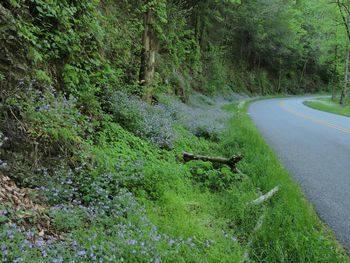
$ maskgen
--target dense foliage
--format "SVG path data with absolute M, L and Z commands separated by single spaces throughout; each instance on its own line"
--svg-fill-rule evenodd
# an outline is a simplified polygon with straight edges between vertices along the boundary
M 342 17 L 346 15 L 346 3 L 331 3 L 325 0 L 287 2 L 280 0 L 213 1 L 170 0 L 166 1 L 82 1 L 72 2 L 68 1 L 8 0 L 2 4 L 1 11 L 5 26 L 2 30 L 4 42 L 2 49 L 9 53 L 17 51 L 15 58 L 9 57 L 10 66 L 2 66 L 1 72 L 3 87 L 22 78 L 34 77 L 43 82 L 59 85 L 63 91 L 76 97 L 79 104 L 92 114 L 97 114 L 101 106 L 100 96 L 109 90 L 120 86 L 148 98 L 159 92 L 173 92 L 186 100 L 190 88 L 212 93 L 219 90 L 244 90 L 252 93 L 265 94 L 280 92 L 298 93 L 315 91 L 326 88 L 328 84 L 336 87 L 340 85 L 344 71 L 348 39 Z M 142 35 L 146 27 L 153 33 L 148 36 L 155 56 L 153 65 L 155 69 L 152 81 L 147 89 L 140 88 L 140 75 L 146 66 L 142 53 L 144 49 Z M 11 41 L 13 46 L 5 42 L 14 37 L 17 42 Z M 147 21 L 144 14 L 151 16 Z M 10 67 L 17 70 L 9 72 Z

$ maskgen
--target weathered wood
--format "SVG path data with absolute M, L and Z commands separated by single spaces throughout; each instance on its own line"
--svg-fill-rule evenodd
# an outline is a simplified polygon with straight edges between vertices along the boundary
M 261 196 L 255 200 L 250 203 L 253 205 L 259 205 L 265 202 L 275 195 L 280 189 L 280 188 L 281 187 L 277 186 L 275 187 L 267 193 L 266 194 Z
M 245 252 L 244 253 L 240 262 L 243 263 L 250 262 L 249 257 L 249 250 L 253 242 L 253 237 L 261 228 L 263 224 L 264 220 L 266 216 L 266 213 L 263 213 L 259 218 L 254 228 L 252 233 L 250 234 L 250 238 L 246 246 Z
M 225 164 L 229 166 L 233 172 L 237 172 L 236 164 L 243 159 L 243 155 L 239 155 L 231 157 L 232 158 L 215 157 L 199 155 L 194 154 L 185 152 L 183 154 L 183 158 L 185 162 L 187 162 L 193 160 L 197 160 L 208 161 L 214 163 L 218 163 Z
M 259 218 L 251 234 L 244 253 L 240 262 L 241 263 L 246 263 L 250 262 L 249 255 L 249 251 L 252 245 L 254 235 L 262 228 L 266 215 L 266 210 Z M 280 186 L 276 186 L 266 194 L 261 196 L 255 200 L 249 203 L 250 204 L 255 205 L 259 205 L 263 203 L 271 198 L 280 190 Z

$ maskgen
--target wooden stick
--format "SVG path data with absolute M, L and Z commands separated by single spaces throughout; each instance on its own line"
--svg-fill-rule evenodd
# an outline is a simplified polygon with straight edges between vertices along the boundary
M 183 158 L 185 162 L 187 162 L 193 160 L 197 160 L 208 161 L 214 163 L 219 163 L 228 165 L 232 170 L 233 172 L 237 172 L 236 168 L 236 164 L 243 159 L 243 155 L 240 155 L 234 156 L 230 158 L 215 157 L 199 155 L 194 154 L 185 152 L 183 154 Z
M 242 263 L 249 262 L 249 250 L 253 242 L 253 235 L 257 233 L 261 228 L 263 224 L 264 220 L 266 216 L 266 213 L 263 213 L 259 218 L 254 228 L 252 233 L 250 235 L 251 238 L 249 240 L 246 246 L 246 248 L 241 261 L 240 262 Z
M 280 188 L 281 187 L 277 186 L 275 187 L 267 193 L 266 194 L 261 196 L 255 200 L 250 203 L 250 204 L 255 205 L 259 205 L 263 203 L 268 200 L 277 193 L 280 189 Z
M 243 263 L 245 263 L 250 262 L 249 257 L 249 250 L 251 246 L 253 241 L 253 237 L 261 228 L 263 224 L 264 220 L 266 216 L 266 210 L 259 218 L 251 234 L 250 233 L 250 238 L 248 242 L 244 253 L 242 258 L 240 262 Z M 251 202 L 250 203 L 250 204 L 257 205 L 261 204 L 268 200 L 276 194 L 280 189 L 280 187 L 278 186 L 274 187 L 274 188 L 264 195 L 261 196 L 255 200 Z
M 243 176 L 247 176 L 247 175 L 243 173 L 240 169 L 236 167 L 235 170 L 235 172 Z

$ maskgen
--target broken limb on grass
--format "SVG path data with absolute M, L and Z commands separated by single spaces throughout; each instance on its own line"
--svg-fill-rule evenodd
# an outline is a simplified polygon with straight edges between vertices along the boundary
M 266 213 L 263 213 L 259 218 L 254 228 L 252 233 L 250 234 L 250 238 L 246 246 L 246 249 L 240 262 L 241 263 L 246 263 L 250 262 L 249 255 L 249 250 L 252 245 L 253 241 L 253 237 L 261 228 L 263 224 L 264 220 L 266 216 Z
M 187 162 L 193 160 L 197 160 L 208 161 L 214 163 L 216 163 L 225 164 L 229 166 L 233 172 L 237 172 L 236 164 L 243 159 L 243 155 L 239 155 L 231 157 L 232 158 L 214 157 L 206 156 L 193 154 L 191 153 L 184 152 L 183 154 L 183 158 L 185 162 Z
M 281 187 L 277 186 L 275 187 L 267 193 L 266 194 L 261 196 L 255 200 L 250 203 L 250 204 L 255 205 L 259 205 L 270 199 L 272 197 L 281 189 L 279 188 Z
M 240 262 L 241 263 L 246 263 L 250 262 L 249 255 L 249 250 L 251 247 L 253 242 L 253 238 L 256 233 L 261 229 L 265 219 L 266 215 L 266 210 L 259 218 L 251 234 L 250 233 L 250 238 L 246 246 L 246 249 L 244 253 Z M 255 205 L 259 205 L 263 203 L 271 198 L 280 190 L 280 186 L 276 186 L 266 194 L 261 196 L 255 200 L 249 203 L 250 204 Z

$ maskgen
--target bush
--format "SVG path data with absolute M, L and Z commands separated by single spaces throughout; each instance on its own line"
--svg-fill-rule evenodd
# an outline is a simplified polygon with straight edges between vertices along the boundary
M 172 148 L 173 141 L 175 136 L 172 127 L 172 113 L 163 104 L 150 105 L 144 102 L 135 96 L 131 96 L 119 91 L 113 93 L 109 100 L 109 108 L 113 115 L 114 119 L 124 127 L 138 136 L 148 139 L 157 145 L 162 148 Z
M 241 175 L 232 173 L 229 167 L 225 165 L 218 169 L 214 169 L 213 165 L 209 162 L 193 161 L 188 164 L 190 168 L 191 173 L 195 182 L 199 183 L 208 188 L 212 191 L 220 191 L 228 188 L 234 183 L 241 179 Z
M 83 209 L 76 208 L 72 208 L 68 206 L 58 206 L 51 208 L 51 209 L 49 214 L 52 219 L 54 228 L 59 231 L 64 231 L 62 232 L 71 231 L 80 227 L 84 224 L 84 221 L 86 221 L 88 217 L 88 212 Z
M 84 129 L 90 126 L 87 120 L 87 118 L 80 113 L 76 106 L 76 98 L 59 93 L 53 86 L 43 87 L 39 86 L 36 80 L 32 80 L 29 84 L 25 83 L 20 83 L 26 90 L 23 94 L 19 94 L 16 98 L 8 99 L 6 103 L 7 106 L 18 111 L 21 118 L 24 122 L 26 132 L 32 140 L 51 143 L 55 142 L 59 142 L 68 144 L 74 142 L 79 142 L 81 137 L 84 133 Z

